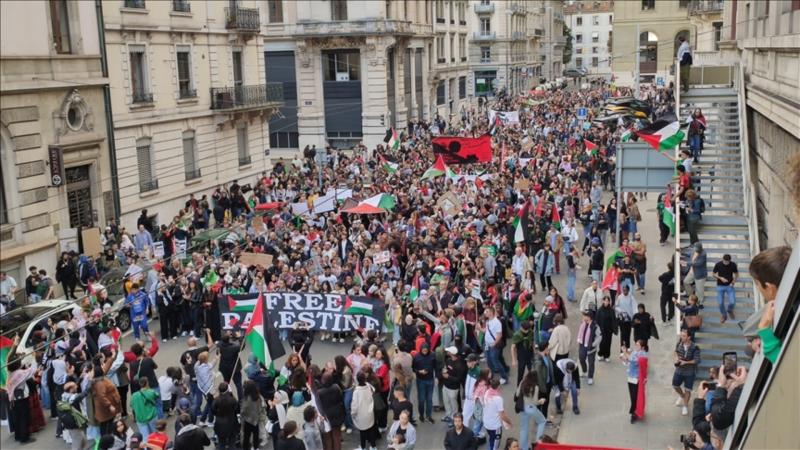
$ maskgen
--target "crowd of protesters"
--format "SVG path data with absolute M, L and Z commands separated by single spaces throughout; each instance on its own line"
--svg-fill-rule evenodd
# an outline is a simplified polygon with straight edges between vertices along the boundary
M 35 335 L 36 365 L 9 358 L 6 402 L 16 440 L 26 444 L 44 423 L 43 409 L 58 420 L 56 433 L 77 450 L 96 443 L 98 449 L 167 448 L 197 450 L 215 443 L 219 449 L 254 448 L 339 450 L 346 434 L 357 433 L 359 449 L 384 448 L 413 450 L 421 424 L 440 422 L 444 449 L 499 448 L 504 434 L 512 433 L 505 447 L 526 449 L 545 439 L 546 424 L 553 414 L 580 414 L 579 393 L 582 383 L 592 386 L 596 361 L 610 362 L 613 336 L 619 334 L 619 356 L 627 365 L 631 422 L 643 418 L 648 340 L 658 336 L 654 318 L 637 299 L 644 297 L 648 254 L 637 222 L 663 220 L 643 217 L 637 206 L 640 196 L 629 194 L 618 204 L 613 188 L 615 152 L 622 132 L 591 125 L 604 101 L 630 91 L 605 84 L 585 90 L 536 91 L 514 97 L 500 93 L 490 108 L 519 113 L 519 123 L 489 124 L 486 106 L 463 114 L 461 124 L 414 121 L 401 131 L 398 148 L 358 146 L 351 151 L 326 150 L 329 163 L 319 166 L 309 150 L 242 185 L 235 181 L 199 198 L 191 197 L 170 223 L 156 226 L 144 210 L 133 234 L 112 221 L 103 233 L 104 254 L 94 258 L 64 253 L 56 275 L 69 299 L 80 286 L 84 292 L 68 319 L 39 324 Z M 387 305 L 383 332 L 316 333 L 299 325 L 282 332 L 291 350 L 285 362 L 267 367 L 241 350 L 243 336 L 223 330 L 217 299 L 219 294 L 291 291 L 335 293 L 370 297 Z M 493 130 L 493 163 L 452 167 L 453 172 L 431 179 L 420 179 L 435 159 L 430 142 L 435 133 L 473 137 Z M 382 193 L 394 196 L 396 205 L 381 215 L 343 214 L 341 204 L 328 213 L 296 215 L 290 203 L 313 203 L 324 191 L 347 187 L 358 200 Z M 121 339 L 105 288 L 97 282 L 112 268 L 125 268 L 124 286 L 134 337 Z M 161 342 L 183 338 L 188 348 L 167 368 L 154 362 Z M 643 88 L 643 96 L 657 115 L 669 109 L 672 97 L 669 89 Z M 342 354 L 316 362 L 309 351 L 315 338 L 341 343 Z M 238 261 L 242 251 L 272 255 L 271 267 L 247 266 Z M 224 229 L 226 235 L 195 249 L 191 239 L 207 229 Z M 691 340 L 686 333 L 675 354 L 696 365 Z M 447 192 L 458 198 L 458 214 L 447 214 L 437 202 Z M 582 317 L 578 330 L 566 326 L 568 302 L 574 302 Z M 676 373 L 682 405 L 687 407 L 693 383 Z M 36 300 L 52 297 L 54 284 L 35 279 Z M 671 294 L 662 304 L 661 321 L 668 325 L 674 314 Z M 563 271 L 567 273 L 567 289 L 561 293 L 551 279 Z M 259 211 L 258 204 L 282 203 L 272 214 Z M 514 219 L 521 215 L 527 227 L 519 240 Z M 373 255 L 388 249 L 389 261 L 376 265 Z M 159 334 L 149 331 L 148 317 L 161 320 Z M 509 431 L 513 412 L 521 417 L 520 430 Z M 503 390 L 514 391 L 514 404 L 504 404 Z M 669 276 L 663 275 L 661 299 L 669 292 Z M 586 151 L 586 140 L 598 145 L 600 152 Z M 680 309 L 689 317 L 696 299 Z M 397 171 L 383 170 L 386 161 L 397 164 Z M 579 107 L 588 108 L 588 117 L 577 117 Z

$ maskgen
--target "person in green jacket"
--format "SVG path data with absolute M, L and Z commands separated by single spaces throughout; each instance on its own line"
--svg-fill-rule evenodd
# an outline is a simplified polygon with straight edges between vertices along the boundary
M 764 298 L 765 304 L 758 326 L 757 334 L 751 342 L 750 348 L 754 352 L 763 351 L 765 358 L 774 364 L 781 351 L 782 344 L 779 338 L 774 334 L 773 325 L 775 309 L 774 302 L 786 267 L 792 252 L 791 248 L 787 246 L 782 246 L 764 250 L 754 257 L 750 264 L 749 271 L 758 290 Z
M 138 380 L 140 388 L 131 398 L 131 406 L 139 431 L 142 435 L 142 439 L 145 443 L 149 435 L 155 431 L 157 412 L 158 393 L 149 387 L 149 383 L 147 377 L 143 377 Z

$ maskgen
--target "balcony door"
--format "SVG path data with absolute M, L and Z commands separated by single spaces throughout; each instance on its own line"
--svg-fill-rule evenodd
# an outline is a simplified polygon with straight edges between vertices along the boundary
M 232 63 L 235 104 L 238 105 L 243 105 L 245 101 L 245 93 L 243 75 L 243 57 L 241 48 L 234 48 L 232 52 Z

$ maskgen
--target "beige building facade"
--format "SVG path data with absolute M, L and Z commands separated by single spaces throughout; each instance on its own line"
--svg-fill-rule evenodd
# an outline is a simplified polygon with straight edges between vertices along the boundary
M 0 270 L 8 272 L 23 289 L 29 265 L 44 269 L 53 277 L 59 250 L 77 249 L 77 234 L 81 228 L 102 225 L 115 214 L 104 102 L 104 86 L 109 80 L 103 76 L 98 15 L 94 2 L 50 2 L 39 0 L 13 1 L 0 1 L 0 169 L 2 173 L 0 199 Z
M 267 83 L 261 37 L 263 16 L 267 13 L 261 1 L 212 2 L 182 1 L 104 0 L 102 4 L 111 86 L 121 223 L 129 230 L 133 229 L 142 208 L 159 224 L 169 224 L 190 195 L 210 194 L 216 186 L 238 180 L 241 185 L 255 182 L 256 176 L 270 167 L 269 120 L 282 102 L 282 86 Z
M 565 26 L 569 27 L 573 35 L 572 48 L 572 56 L 568 64 L 569 68 L 584 68 L 591 74 L 611 74 L 611 48 L 613 33 L 613 1 L 575 1 L 567 4 L 564 8 Z

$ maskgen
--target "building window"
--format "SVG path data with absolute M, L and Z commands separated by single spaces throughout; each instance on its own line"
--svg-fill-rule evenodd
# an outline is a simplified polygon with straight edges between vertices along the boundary
M 195 132 L 190 130 L 183 132 L 182 140 L 183 144 L 183 151 L 185 171 L 185 180 L 187 181 L 198 178 L 201 176 L 199 164 L 197 156 L 197 151 L 195 141 Z
M 436 4 L 435 5 L 436 9 L 435 14 L 437 24 L 438 23 L 443 23 L 445 22 L 444 11 L 444 0 L 436 0 Z
M 592 32 L 592 42 L 594 43 L 598 43 L 599 41 L 599 32 L 595 31 L 596 32 Z
M 576 57 L 576 67 L 580 67 L 579 68 L 583 66 L 583 58 L 581 57 Z
M 144 45 L 130 45 L 129 50 L 131 77 L 132 95 L 133 103 L 145 103 L 152 102 L 153 99 L 148 86 L 146 49 Z
M 598 67 L 599 62 L 599 58 L 597 57 L 592 57 L 592 67 Z
M 455 50 L 455 34 L 451 34 L 450 39 L 450 44 L 449 48 L 450 52 L 450 60 L 451 62 L 455 62 L 456 57 Z
M 248 128 L 246 122 L 239 122 L 237 125 L 237 142 L 238 156 L 239 166 L 243 166 L 247 165 L 251 163 L 251 159 L 249 151 L 248 134 Z
M 331 16 L 332 20 L 339 21 L 343 21 L 347 20 L 347 0 L 331 0 Z
M 689 0 L 679 0 L 679 8 L 687 8 L 689 3 Z
M 610 25 L 613 24 L 613 15 L 609 14 L 608 19 L 609 19 L 609 23 Z
M 450 24 L 454 24 L 455 23 L 454 18 L 454 1 L 451 0 L 450 2 L 449 9 L 449 20 Z
M 592 18 L 592 23 L 594 26 L 598 26 L 600 21 L 599 20 L 599 16 L 597 15 L 593 15 Z
M 173 0 L 172 4 L 173 8 L 172 8 L 174 12 L 179 12 L 190 13 L 191 11 L 190 5 L 188 0 Z
M 440 36 L 436 38 L 437 50 L 437 62 L 441 64 L 445 63 L 446 61 L 444 37 Z
M 269 23 L 283 23 L 283 15 L 282 0 L 268 0 L 268 17 Z
M 577 17 L 576 20 L 576 26 L 582 26 L 583 24 L 583 18 L 581 17 Z
M 459 24 L 462 25 L 466 25 L 466 2 L 462 1 L 458 3 L 458 10 Z
M 55 51 L 60 54 L 64 54 L 71 53 L 71 45 L 69 25 L 68 5 L 66 0 L 50 0 L 51 26 Z
M 4 171 L 0 167 L 0 224 L 7 224 L 9 219 L 8 218 L 8 213 L 7 206 L 4 180 L 5 176 Z
M 721 32 L 723 24 L 722 22 L 713 22 L 712 24 L 714 31 L 714 40 L 715 50 L 719 50 L 719 43 L 721 39 Z
M 145 0 L 124 0 L 123 4 L 125 8 L 144 9 L 145 7 Z
M 575 36 L 575 40 L 577 44 L 581 44 L 583 41 L 583 39 L 582 34 L 576 34 Z
M 325 81 L 338 81 L 342 82 L 351 81 L 356 81 L 360 79 L 360 55 L 358 50 L 343 50 L 323 54 L 323 63 L 328 69 L 324 71 Z
M 459 38 L 459 55 L 461 56 L 461 60 L 462 62 L 467 61 L 466 39 L 466 35 L 460 35 Z
M 491 47 L 481 47 L 481 63 L 490 63 L 491 61 Z
M 491 32 L 491 22 L 489 18 L 481 18 L 480 21 L 480 31 L 482 35 L 489 35 Z
M 141 138 L 136 141 L 137 162 L 139 175 L 139 185 L 141 193 L 158 189 L 158 183 L 155 171 L 153 153 L 152 143 L 150 138 Z
M 270 147 L 275 148 L 282 148 L 295 149 L 299 148 L 299 132 L 270 132 Z
M 242 48 L 237 47 L 232 49 L 232 58 L 233 80 L 235 87 L 240 87 L 244 85 L 243 74 L 244 74 L 243 65 L 243 54 Z
M 179 98 L 183 99 L 196 97 L 196 91 L 193 86 L 191 74 L 191 46 L 180 45 L 176 49 L 177 73 L 178 71 Z
M 592 47 L 592 52 L 593 54 L 597 54 L 598 52 L 598 47 Z
M 465 99 L 466 97 L 466 78 L 465 76 L 461 76 L 458 80 L 459 99 Z
M 436 96 L 436 104 L 439 105 L 444 105 L 446 101 L 445 90 L 445 83 L 442 79 L 437 85 Z
M 575 53 L 577 54 L 581 54 L 583 53 L 583 49 L 582 47 L 579 47 L 575 48 Z
M 641 5 L 641 9 L 644 10 L 651 10 L 655 9 L 655 0 L 642 0 Z

